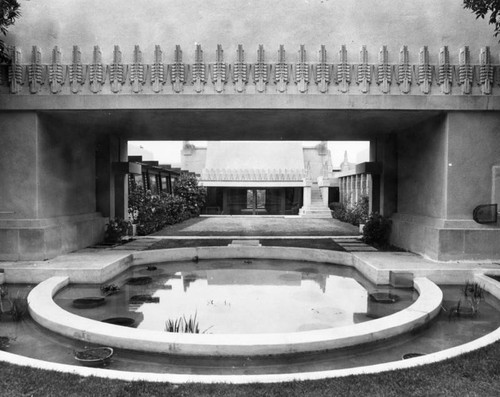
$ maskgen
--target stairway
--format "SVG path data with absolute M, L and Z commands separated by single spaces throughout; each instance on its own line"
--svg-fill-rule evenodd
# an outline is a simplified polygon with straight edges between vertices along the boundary
M 317 183 L 313 183 L 311 189 L 311 206 L 307 208 L 303 207 L 299 210 L 299 215 L 304 218 L 332 218 L 331 211 L 328 206 L 323 203 L 322 195 Z

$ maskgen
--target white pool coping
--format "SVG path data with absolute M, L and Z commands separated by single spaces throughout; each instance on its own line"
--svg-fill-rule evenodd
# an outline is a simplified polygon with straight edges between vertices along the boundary
M 285 354 L 329 350 L 382 340 L 414 330 L 434 318 L 440 311 L 443 295 L 439 287 L 426 278 L 414 278 L 414 287 L 419 293 L 418 299 L 410 306 L 391 315 L 365 322 L 347 326 L 300 332 L 259 334 L 203 334 L 173 333 L 116 326 L 79 316 L 63 309 L 54 302 L 53 296 L 70 282 L 68 277 L 53 277 L 35 286 L 28 296 L 28 306 L 32 318 L 42 326 L 61 335 L 90 343 L 137 351 L 196 356 L 251 356 L 275 354 Z

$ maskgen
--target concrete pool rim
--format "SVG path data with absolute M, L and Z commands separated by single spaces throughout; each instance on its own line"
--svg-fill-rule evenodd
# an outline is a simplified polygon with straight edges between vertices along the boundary
M 442 291 L 432 282 L 425 278 L 414 278 L 414 285 L 419 294 L 418 299 L 410 306 L 391 315 L 362 323 L 341 327 L 299 332 L 268 334 L 199 334 L 171 333 L 116 326 L 76 315 L 65 310 L 54 302 L 53 296 L 69 282 L 68 277 L 53 277 L 37 285 L 28 295 L 28 304 L 31 317 L 43 327 L 65 336 L 90 343 L 137 351 L 196 356 L 248 356 L 284 354 L 328 350 L 357 345 L 389 338 L 411 331 L 424 325 L 435 317 L 440 312 L 443 296 Z

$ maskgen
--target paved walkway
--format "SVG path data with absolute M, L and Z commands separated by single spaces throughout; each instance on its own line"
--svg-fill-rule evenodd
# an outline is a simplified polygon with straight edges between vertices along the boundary
M 237 216 L 203 217 L 194 218 L 180 224 L 170 226 L 152 235 L 156 236 L 271 236 L 355 236 L 359 235 L 359 231 L 358 227 L 332 219 L 314 219 L 310 218 L 306 219 L 298 217 L 279 217 Z
M 181 224 L 166 228 L 152 236 L 138 238 L 130 243 L 113 247 L 98 246 L 63 255 L 46 261 L 0 262 L 0 269 L 5 270 L 7 281 L 28 283 L 39 282 L 53 275 L 69 275 L 75 281 L 89 278 L 97 282 L 107 279 L 109 266 L 126 267 L 131 258 L 131 253 L 146 249 L 160 239 L 200 239 L 218 237 L 237 240 L 255 240 L 257 245 L 262 243 L 257 240 L 276 238 L 297 239 L 326 238 L 331 239 L 353 255 L 356 261 L 361 261 L 375 272 L 410 272 L 417 276 L 430 277 L 437 282 L 450 283 L 461 283 L 479 273 L 500 274 L 500 261 L 434 262 L 415 254 L 403 252 L 379 252 L 360 241 L 357 227 L 331 219 L 303 219 L 296 217 L 234 217 L 203 217 L 192 219 Z M 248 245 L 248 241 L 243 243 L 240 241 L 236 244 Z

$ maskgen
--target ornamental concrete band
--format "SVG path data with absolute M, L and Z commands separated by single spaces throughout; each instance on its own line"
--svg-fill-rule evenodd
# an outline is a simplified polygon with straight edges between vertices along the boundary
M 21 2 L 22 16 L 10 29 L 5 42 L 12 46 L 12 63 L 0 67 L 0 260 L 37 260 L 51 258 L 101 241 L 107 217 L 127 216 L 127 175 L 133 167 L 126 163 L 128 140 L 286 141 L 303 140 L 370 140 L 370 162 L 338 180 L 341 190 L 370 179 L 371 208 L 393 219 L 392 241 L 394 245 L 440 261 L 500 259 L 500 223 L 474 221 L 475 208 L 500 202 L 500 47 L 490 27 L 453 0 L 400 2 L 386 0 L 326 1 L 165 1 L 153 0 L 140 5 L 131 0 L 107 1 L 46 0 Z M 290 173 L 282 172 L 283 180 L 295 179 L 303 190 L 302 207 L 310 201 L 309 182 L 290 166 Z M 280 156 L 287 159 L 296 149 L 283 144 Z M 207 184 L 221 176 L 209 171 L 204 175 Z

